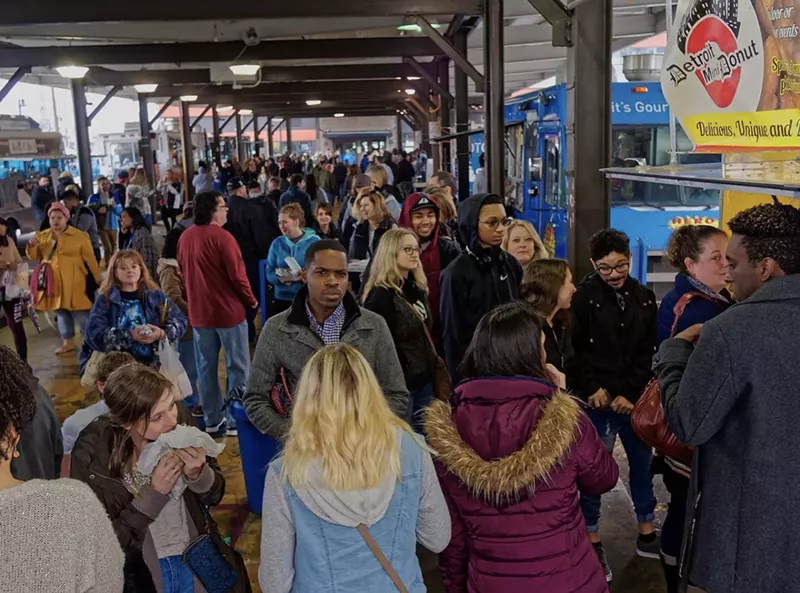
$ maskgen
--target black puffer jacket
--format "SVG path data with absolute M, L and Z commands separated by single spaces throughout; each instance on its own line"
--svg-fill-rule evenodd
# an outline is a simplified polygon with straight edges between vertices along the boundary
M 518 262 L 499 248 L 483 249 L 478 239 L 478 220 L 481 207 L 489 196 L 497 198 L 496 194 L 478 194 L 462 202 L 459 209 L 459 233 L 466 245 L 465 250 L 443 271 L 440 292 L 440 313 L 446 364 L 454 383 L 457 378 L 457 369 L 470 342 L 480 319 L 495 307 L 518 299 L 522 268 Z
M 602 280 L 596 272 L 586 277 L 578 286 L 571 305 L 571 322 L 572 352 L 568 354 L 565 366 L 568 385 L 580 398 L 587 399 L 601 388 L 606 389 L 611 397 L 623 396 L 634 404 L 653 375 L 651 369 L 652 359 L 657 347 L 657 303 L 653 292 L 630 276 L 619 292 L 625 301 L 624 311 L 619 305 L 615 289 Z
M 382 316 L 390 329 L 402 368 L 408 390 L 412 392 L 433 381 L 435 377 L 435 356 L 423 327 L 423 317 L 430 332 L 432 328 L 432 317 L 426 294 L 415 282 L 412 275 L 403 283 L 403 294 L 386 287 L 378 287 L 371 290 L 364 302 L 364 307 Z
M 369 221 L 363 221 L 346 230 L 342 240 L 348 250 L 348 260 L 360 260 L 371 259 L 377 250 L 381 237 L 389 230 L 397 226 L 393 218 L 387 215 L 375 231 L 373 237 L 371 245 L 369 239 Z M 352 237 L 347 237 L 347 231 L 352 227 Z

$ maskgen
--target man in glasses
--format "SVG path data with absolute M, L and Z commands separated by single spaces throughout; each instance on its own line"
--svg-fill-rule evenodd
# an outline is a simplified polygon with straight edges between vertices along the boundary
M 462 202 L 459 208 L 459 233 L 465 245 L 465 249 L 442 273 L 440 292 L 440 315 L 446 366 L 455 383 L 458 378 L 457 369 L 470 342 L 478 323 L 483 316 L 497 306 L 517 299 L 523 270 L 515 259 L 501 249 L 503 238 L 510 219 L 506 217 L 503 199 L 495 194 L 477 194 Z
M 639 526 L 639 535 L 636 552 L 643 557 L 659 559 L 660 542 L 653 526 L 655 504 L 650 467 L 652 459 L 651 449 L 638 438 L 631 427 L 630 417 L 634 404 L 652 377 L 651 364 L 657 344 L 657 305 L 654 293 L 630 276 L 631 256 L 628 235 L 613 229 L 604 229 L 590 238 L 591 262 L 595 270 L 579 284 L 572 301 L 572 321 L 571 325 L 573 352 L 568 354 L 565 367 L 568 385 L 593 408 L 590 416 L 608 451 L 612 451 L 618 434 L 626 453 L 630 469 L 630 489 Z M 598 533 L 601 503 L 600 496 L 581 495 L 581 504 L 589 534 L 609 582 L 613 577 Z

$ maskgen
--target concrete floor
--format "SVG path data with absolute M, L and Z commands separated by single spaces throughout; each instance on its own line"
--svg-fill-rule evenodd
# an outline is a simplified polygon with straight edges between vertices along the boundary
M 615 578 L 611 590 L 615 593 L 664 593 L 665 589 L 659 561 L 639 558 L 635 555 L 636 525 L 629 496 L 626 489 L 627 465 L 624 456 L 618 446 L 615 456 L 619 462 L 622 478 L 615 489 L 603 497 L 601 533 Z M 237 438 L 225 438 L 226 448 L 219 460 L 227 479 L 227 491 L 223 502 L 213 512 L 223 534 L 229 536 L 233 544 L 244 556 L 255 592 L 260 592 L 257 581 L 261 519 L 248 511 Z M 30 354 L 30 363 L 39 379 L 52 392 L 61 421 L 76 410 L 96 401 L 96 396 L 81 387 L 77 373 L 77 360 L 75 356 L 57 357 L 52 353 L 60 343 L 56 330 L 41 316 L 41 334 L 26 320 Z M 421 549 L 420 558 L 428 590 L 435 593 L 443 592 L 435 555 Z M 6 327 L 0 330 L 0 343 L 13 348 L 12 336 Z M 662 501 L 668 499 L 663 487 L 658 479 L 657 498 Z M 658 522 L 663 519 L 664 505 L 657 508 Z

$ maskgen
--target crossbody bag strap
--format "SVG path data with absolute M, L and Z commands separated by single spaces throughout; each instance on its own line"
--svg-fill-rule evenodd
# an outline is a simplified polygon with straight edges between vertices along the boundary
M 41 262 L 44 263 L 50 263 L 55 255 L 57 249 L 58 239 L 56 239 L 53 244 L 52 248 L 47 258 L 46 258 Z
M 426 322 L 419 313 L 406 299 L 401 297 L 403 301 L 413 312 L 421 322 L 423 327 L 424 332 L 427 338 L 429 343 L 432 348 L 434 353 L 437 353 L 436 347 L 434 343 Z
M 385 571 L 391 578 L 400 593 L 408 593 L 402 581 L 370 533 L 365 525 L 359 523 L 357 530 Z
M 671 339 L 675 336 L 679 321 L 689 303 L 696 298 L 703 298 L 708 300 L 712 300 L 700 291 L 691 291 L 683 294 L 679 299 L 673 309 L 674 319 L 671 328 L 670 335 Z

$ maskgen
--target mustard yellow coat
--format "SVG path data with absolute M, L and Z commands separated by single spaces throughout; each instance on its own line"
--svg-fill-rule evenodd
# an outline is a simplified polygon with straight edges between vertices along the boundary
M 55 254 L 51 257 L 53 234 L 51 229 L 36 233 L 39 243 L 34 246 L 28 245 L 26 249 L 27 257 L 38 262 L 50 258 L 51 262 L 55 284 L 54 297 L 43 297 L 41 291 L 37 296 L 36 310 L 41 311 L 54 311 L 60 309 L 75 311 L 91 310 L 93 304 L 86 296 L 86 285 L 87 269 L 100 284 L 100 272 L 88 234 L 73 227 L 68 227 L 58 239 Z

